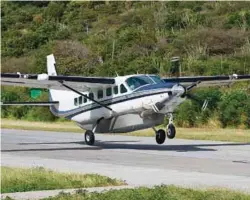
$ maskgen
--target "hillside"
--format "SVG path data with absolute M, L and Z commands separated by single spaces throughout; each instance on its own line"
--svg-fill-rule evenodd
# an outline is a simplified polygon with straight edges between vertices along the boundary
M 136 73 L 155 73 L 165 76 L 169 76 L 170 61 L 173 56 L 181 56 L 182 75 L 209 75 L 238 73 L 243 74 L 250 74 L 250 2 L 108 2 L 1 2 L 1 21 L 2 41 L 1 45 L 2 55 L 2 72 L 45 73 L 46 63 L 45 56 L 53 52 L 57 61 L 57 69 L 60 74 L 114 76 L 116 72 L 120 75 Z M 19 92 L 27 92 L 27 89 L 11 89 L 4 87 L 2 99 L 26 100 L 24 96 Z M 13 115 L 18 118 L 22 118 L 24 114 Z M 3 116 L 7 117 L 6 107 Z M 7 111 L 11 114 L 10 107 Z

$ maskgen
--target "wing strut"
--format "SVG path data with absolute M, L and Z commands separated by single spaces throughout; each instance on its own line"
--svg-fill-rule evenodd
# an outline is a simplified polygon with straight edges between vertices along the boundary
M 107 109 L 111 111 L 113 111 L 111 108 L 95 100 L 91 98 L 86 95 L 83 94 L 69 86 L 63 83 L 62 84 L 63 86 L 76 93 L 79 94 L 79 95 L 84 97 L 94 102 Z

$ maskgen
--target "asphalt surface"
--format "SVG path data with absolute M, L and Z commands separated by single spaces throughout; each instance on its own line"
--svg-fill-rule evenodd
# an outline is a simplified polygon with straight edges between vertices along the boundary
M 96 135 L 96 141 L 95 146 L 87 146 L 84 141 L 84 135 L 75 133 L 62 133 L 56 132 L 34 131 L 15 130 L 1 129 L 1 166 L 7 166 L 28 167 L 41 166 L 59 171 L 68 172 L 96 173 L 124 180 L 130 185 L 139 186 L 143 185 L 148 186 L 163 184 L 173 184 L 188 187 L 221 187 L 244 191 L 250 193 L 250 143 L 217 142 L 209 141 L 175 139 L 166 141 L 163 145 L 157 145 L 154 138 L 146 137 L 139 137 L 115 135 Z

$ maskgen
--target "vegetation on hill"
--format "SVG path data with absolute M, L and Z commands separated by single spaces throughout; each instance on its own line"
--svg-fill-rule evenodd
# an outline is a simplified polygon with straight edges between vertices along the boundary
M 170 76 L 171 58 L 175 56 L 180 56 L 181 60 L 182 75 L 211 75 L 236 73 L 241 74 L 250 74 L 250 2 L 123 2 L 99 1 L 77 2 L 73 1 L 65 2 L 13 2 L 7 1 L 1 3 L 2 41 L 1 45 L 2 55 L 2 72 L 43 73 L 46 69 L 46 55 L 54 52 L 57 62 L 57 69 L 60 74 L 106 76 L 115 76 L 116 71 L 119 75 L 138 73 L 155 73 L 164 76 Z M 248 127 L 250 115 L 249 95 L 243 90 L 241 83 L 233 89 L 211 89 L 200 91 L 198 95 L 211 98 L 209 108 L 206 112 L 200 113 L 200 107 L 197 103 L 186 101 L 177 112 L 178 124 L 184 126 L 195 126 L 199 123 L 206 123 L 211 119 L 218 120 L 223 127 L 230 126 Z M 47 108 L 19 107 L 3 108 L 2 117 L 24 118 L 34 120 L 55 120 Z M 20 101 L 29 100 L 29 89 L 2 87 L 2 101 L 11 100 Z M 40 99 L 47 99 L 46 92 Z M 243 86 L 246 90 L 247 83 Z

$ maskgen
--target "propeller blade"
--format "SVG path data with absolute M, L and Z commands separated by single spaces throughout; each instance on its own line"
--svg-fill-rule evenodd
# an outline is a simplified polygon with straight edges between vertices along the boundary
M 185 97 L 191 100 L 193 100 L 200 104 L 201 104 L 204 102 L 202 101 L 195 96 L 189 93 L 186 93 Z
M 187 87 L 186 88 L 187 91 L 191 90 L 192 88 L 197 86 L 201 81 L 196 81 L 198 82 L 194 83 L 191 85 Z
M 206 99 L 203 104 L 202 109 L 202 111 L 206 110 L 206 109 L 208 105 L 208 102 L 210 102 Z
M 201 109 L 202 111 L 206 110 L 209 102 L 209 100 L 207 99 L 204 101 L 199 99 L 195 96 L 191 94 L 187 93 L 186 95 L 186 99 L 187 97 L 188 99 L 196 101 L 198 104 L 202 105 Z

